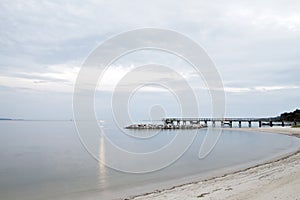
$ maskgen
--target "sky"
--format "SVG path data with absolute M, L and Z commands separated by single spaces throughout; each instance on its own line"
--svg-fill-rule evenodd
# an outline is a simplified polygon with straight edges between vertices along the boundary
M 103 42 L 114 35 L 134 29 L 149 27 L 174 30 L 189 37 L 203 47 L 214 62 L 223 82 L 226 99 L 226 116 L 233 117 L 257 117 L 276 116 L 282 112 L 289 111 L 299 108 L 300 90 L 300 2 L 295 0 L 283 1 L 278 0 L 226 1 L 201 1 L 197 0 L 179 1 L 166 0 L 162 1 L 128 1 L 64 0 L 40 1 L 26 0 L 1 0 L 0 8 L 0 117 L 32 119 L 73 119 L 72 100 L 75 81 L 82 65 L 91 52 Z M 138 65 L 154 61 L 168 65 L 177 66 L 183 66 L 183 62 L 164 53 L 150 52 L 139 52 L 113 64 L 103 81 L 104 89 L 98 89 L 96 109 L 109 111 L 108 104 L 102 104 L 101 100 L 106 101 L 116 83 L 131 69 Z M 136 96 L 133 107 L 138 107 L 136 115 L 146 117 L 143 113 L 148 111 L 145 102 L 152 102 L 152 106 L 158 104 L 165 104 L 169 101 L 173 102 L 172 98 L 166 94 L 153 97 L 153 93 L 163 94 L 168 91 L 154 91 L 149 88 Z M 206 90 L 199 90 L 198 98 L 201 116 L 210 116 L 209 99 Z M 194 77 L 192 71 L 179 69 L 180 73 L 195 87 L 204 83 L 198 77 Z M 167 106 L 166 111 L 175 109 Z

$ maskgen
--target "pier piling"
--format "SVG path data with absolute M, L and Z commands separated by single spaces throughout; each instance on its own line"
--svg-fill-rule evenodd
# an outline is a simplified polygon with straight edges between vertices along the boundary
M 162 120 L 164 125 L 168 125 L 173 126 L 177 125 L 178 126 L 187 126 L 194 125 L 196 126 L 201 124 L 202 121 L 203 125 L 204 126 L 208 126 L 210 121 L 212 127 L 216 127 L 216 124 L 219 123 L 221 127 L 225 127 L 225 125 L 227 125 L 231 128 L 233 127 L 233 123 L 237 122 L 238 123 L 238 127 L 241 128 L 243 124 L 242 122 L 247 122 L 249 128 L 252 127 L 253 123 L 257 123 L 258 127 L 267 126 L 273 127 L 274 125 L 278 125 L 283 127 L 287 125 L 295 125 L 298 123 L 295 121 L 287 121 L 277 120 L 273 118 L 165 118 L 163 119 Z

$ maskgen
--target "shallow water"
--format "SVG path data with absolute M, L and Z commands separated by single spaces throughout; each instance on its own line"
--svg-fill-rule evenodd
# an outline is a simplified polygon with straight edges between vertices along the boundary
M 211 153 L 203 160 L 198 159 L 199 148 L 205 136 L 206 130 L 200 129 L 191 147 L 186 151 L 182 157 L 170 166 L 156 172 L 144 174 L 127 174 L 110 169 L 100 164 L 85 150 L 78 137 L 74 122 L 60 121 L 0 121 L 0 199 L 67 199 L 87 199 L 87 197 L 105 199 L 111 199 L 119 197 L 125 197 L 129 194 L 136 194 L 165 186 L 171 184 L 190 181 L 190 177 L 198 179 L 219 174 L 225 171 L 250 166 L 299 149 L 300 145 L 300 140 L 296 138 L 277 134 L 257 133 L 227 130 L 223 132 L 217 144 Z M 108 137 L 121 147 L 134 151 L 145 152 L 152 151 L 161 147 L 173 138 L 176 133 L 187 134 L 189 130 L 167 130 L 150 138 L 135 142 L 129 137 L 120 133 L 118 129 L 104 125 L 104 130 Z M 137 131 L 129 133 L 147 136 L 152 135 L 151 131 Z M 99 141 L 99 156 L 104 156 L 105 145 Z

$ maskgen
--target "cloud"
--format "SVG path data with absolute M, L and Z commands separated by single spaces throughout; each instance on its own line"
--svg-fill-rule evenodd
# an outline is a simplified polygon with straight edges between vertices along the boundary
M 265 92 L 280 91 L 289 90 L 300 89 L 300 87 L 299 86 L 283 85 L 279 85 L 277 86 L 258 86 L 251 88 L 244 87 L 246 88 L 238 87 L 225 87 L 224 90 L 225 92 L 232 93 L 246 93 L 261 92 Z
M 48 66 L 44 72 L 29 72 L 16 70 L 10 71 L 4 71 L 0 76 L 0 85 L 3 87 L 17 88 L 23 90 L 25 89 L 30 90 L 44 91 L 71 92 L 73 91 L 73 85 L 75 81 L 79 69 L 73 66 L 63 65 L 57 65 L 53 66 Z
M 116 34 L 129 30 L 144 27 L 154 27 L 171 29 L 182 33 L 188 36 L 204 47 L 216 64 L 224 83 L 229 100 L 239 102 L 239 99 L 234 99 L 235 95 L 242 97 L 255 93 L 271 95 L 281 93 L 293 100 L 292 105 L 297 104 L 295 99 L 299 99 L 298 88 L 300 84 L 300 60 L 299 53 L 300 33 L 300 1 L 292 0 L 288 2 L 282 0 L 244 1 L 201 1 L 194 0 L 182 1 L 116 1 L 80 0 L 70 1 L 1 0 L 0 5 L 0 85 L 7 92 L 18 88 L 22 91 L 55 92 L 72 93 L 76 77 L 81 65 L 91 52 L 102 42 Z M 205 85 L 199 76 L 192 71 L 186 69 L 186 64 L 180 60 L 160 52 L 156 53 L 132 56 L 128 55 L 127 58 L 113 64 L 112 70 L 104 77 L 103 84 L 106 91 L 111 91 L 120 78 L 128 71 L 127 67 L 154 62 L 177 68 L 185 79 L 189 80 L 192 86 L 198 90 L 206 90 Z M 155 87 L 148 87 L 145 91 L 158 91 Z M 282 94 L 275 97 L 284 99 Z

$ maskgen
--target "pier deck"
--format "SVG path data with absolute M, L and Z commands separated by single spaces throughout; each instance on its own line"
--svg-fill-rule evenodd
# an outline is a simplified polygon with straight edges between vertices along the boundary
M 272 118 L 163 118 L 162 121 L 164 125 L 185 125 L 190 124 L 190 125 L 203 123 L 206 127 L 207 126 L 209 121 L 213 127 L 217 125 L 215 124 L 218 123 L 223 127 L 227 124 L 229 127 L 233 127 L 233 123 L 238 123 L 238 126 L 241 127 L 243 122 L 247 122 L 248 123 L 248 127 L 251 127 L 254 122 L 257 123 L 259 127 L 264 126 L 286 126 L 297 125 L 296 121 L 292 122 L 288 121 L 283 121 Z

